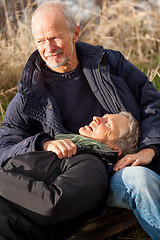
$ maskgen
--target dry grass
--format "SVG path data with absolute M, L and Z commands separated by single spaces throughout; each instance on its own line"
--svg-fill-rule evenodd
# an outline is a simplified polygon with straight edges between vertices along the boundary
M 115 0 L 109 1 L 103 0 L 101 10 L 97 13 L 92 12 L 86 9 L 82 11 L 87 11 L 93 15 L 89 22 L 83 27 L 82 32 L 82 38 L 87 41 L 93 44 L 101 44 L 107 48 L 117 49 L 124 53 L 127 58 L 136 61 L 149 62 L 157 57 L 159 51 L 160 35 L 160 14 L 158 6 L 157 1 L 146 1 L 146 5 L 141 5 L 138 0 L 133 0 L 129 1 L 125 0 Z
M 26 14 L 31 12 L 32 11 L 28 9 L 30 9 L 32 5 L 27 5 L 26 7 L 24 12 L 23 10 L 23 21 L 20 21 L 19 17 L 18 17 L 22 11 L 18 10 L 15 14 L 15 19 L 16 23 L 14 26 L 10 25 L 14 23 L 10 23 L 6 13 L 6 24 L 4 29 L 3 27 L 3 32 L 1 32 L 0 39 L 0 47 L 1 51 L 0 58 L 0 66 L 1 72 L 0 76 L 1 84 L 1 90 L 3 89 L 7 89 L 16 85 L 17 81 L 21 74 L 21 72 L 26 60 L 35 47 L 34 44 L 31 32 L 30 25 L 30 18 L 27 17 Z
M 150 80 L 154 82 L 158 89 L 160 89 L 160 64 L 159 60 L 160 50 L 160 10 L 156 0 L 152 1 L 145 1 L 146 5 L 144 6 L 139 4 L 139 0 L 111 0 L 102 0 L 102 6 L 98 13 L 85 8 L 85 0 L 83 0 L 76 16 L 81 25 L 81 34 L 80 39 L 88 42 L 92 44 L 100 44 L 107 48 L 109 48 L 121 51 L 126 57 L 148 75 Z M 14 1 L 12 10 L 14 15 L 14 23 L 6 10 L 10 7 L 7 0 L 3 0 L 3 5 L 0 11 L 0 16 L 4 16 L 1 20 L 0 45 L 1 52 L 0 57 L 0 123 L 2 120 L 9 102 L 16 92 L 16 86 L 21 76 L 22 70 L 27 59 L 35 47 L 30 28 L 30 22 L 32 13 L 35 3 L 33 0 L 29 0 L 24 3 L 23 1 Z M 141 228 L 139 229 L 136 228 L 129 232 L 119 234 L 111 239 L 149 239 Z M 90 19 L 81 21 L 80 17 L 84 13 L 90 15 Z
M 7 12 L 5 12 L 5 22 L 2 18 L 0 22 L 4 24 L 1 26 L 0 39 L 0 52 L 1 50 L 0 59 L 0 122 L 2 121 L 4 114 L 9 102 L 16 93 L 16 86 L 21 76 L 23 68 L 27 59 L 32 52 L 35 48 L 34 42 L 32 36 L 30 26 L 30 22 L 32 10 L 35 4 L 29 0 L 25 6 L 25 10 L 22 0 L 21 2 L 21 6 L 18 5 L 18 1 L 14 1 L 14 3 L 12 11 L 14 11 L 14 24 L 12 20 L 12 18 L 8 16 Z M 12 5 L 7 5 L 7 1 L 3 0 L 3 6 L 0 10 L 1 13 L 4 9 L 12 10 L 8 8 Z
M 81 25 L 81 34 L 80 39 L 88 42 L 92 44 L 101 44 L 105 47 L 121 51 L 125 56 L 128 59 L 135 64 L 148 75 L 151 81 L 155 80 L 158 88 L 159 84 L 160 65 L 158 61 L 160 37 L 160 13 L 157 2 L 156 0 L 152 1 L 144 1 L 148 4 L 146 6 L 140 5 L 138 0 L 111 0 L 113 1 L 103 0 L 101 9 L 97 12 L 92 11 L 85 8 L 85 3 L 88 1 L 82 0 L 79 10 L 76 16 L 78 21 Z M 30 23 L 32 12 L 36 4 L 33 0 L 29 0 L 24 3 L 23 1 L 15 1 L 12 7 L 8 4 L 8 0 L 3 0 L 3 7 L 0 11 L 5 10 L 4 19 L 0 19 L 3 24 L 0 34 L 0 47 L 1 51 L 0 58 L 0 100 L 1 106 L 0 111 L 3 116 L 7 106 L 7 96 L 9 101 L 15 93 L 15 89 L 12 95 L 12 91 L 6 92 L 6 90 L 14 88 L 19 80 L 25 63 L 28 57 L 35 48 L 34 42 L 31 34 Z M 79 17 L 85 13 L 89 15 L 91 19 L 81 21 Z M 13 20 L 6 10 L 9 10 L 14 16 L 14 22 Z

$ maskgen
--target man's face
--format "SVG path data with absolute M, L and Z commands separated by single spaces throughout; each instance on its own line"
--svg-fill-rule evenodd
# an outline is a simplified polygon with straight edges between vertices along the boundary
M 79 30 L 78 26 L 72 34 L 66 25 L 66 21 L 64 16 L 62 12 L 48 12 L 45 10 L 36 14 L 32 28 L 37 48 L 42 58 L 51 69 L 60 72 L 67 72 L 73 70 L 77 65 L 77 60 L 75 48 L 75 42 L 78 40 Z
M 128 118 L 122 115 L 118 114 L 107 114 L 102 117 L 93 117 L 93 121 L 90 124 L 80 128 L 79 131 L 80 135 L 82 135 L 101 142 L 107 145 L 108 147 L 113 148 L 113 142 L 124 133 L 125 133 L 129 130 L 128 119 Z

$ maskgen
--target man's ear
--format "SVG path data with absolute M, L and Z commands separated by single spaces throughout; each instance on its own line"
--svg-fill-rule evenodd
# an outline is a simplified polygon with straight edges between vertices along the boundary
M 77 25 L 74 30 L 73 38 L 73 42 L 76 43 L 79 39 L 80 27 Z

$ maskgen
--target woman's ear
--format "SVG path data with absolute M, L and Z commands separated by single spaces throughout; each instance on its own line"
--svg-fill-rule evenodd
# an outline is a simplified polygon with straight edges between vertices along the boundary
M 118 155 L 119 157 L 122 153 L 122 150 L 120 149 L 118 149 Z
M 122 151 L 119 147 L 116 146 L 112 147 L 113 152 L 114 151 L 117 151 L 118 153 L 118 155 L 119 157 L 122 153 Z

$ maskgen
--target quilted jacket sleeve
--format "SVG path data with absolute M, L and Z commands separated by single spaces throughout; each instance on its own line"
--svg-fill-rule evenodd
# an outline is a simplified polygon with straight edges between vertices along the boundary
M 39 129 L 36 125 L 36 124 L 37 123 L 30 119 L 24 114 L 20 111 L 21 107 L 21 98 L 19 94 L 17 94 L 11 102 L 6 112 L 3 123 L 2 124 L 0 130 L 0 165 L 2 165 L 7 159 L 16 155 L 25 154 L 23 153 L 32 152 L 38 150 L 40 150 L 38 144 L 36 144 L 46 137 L 48 139 L 52 139 L 52 137 L 48 134 L 43 132 L 43 129 Z

